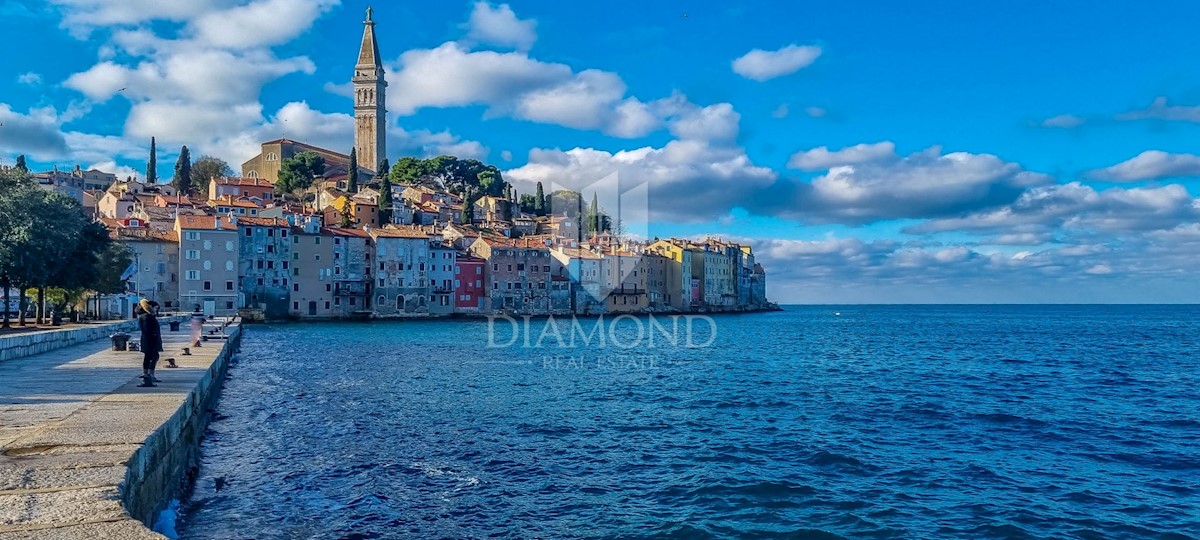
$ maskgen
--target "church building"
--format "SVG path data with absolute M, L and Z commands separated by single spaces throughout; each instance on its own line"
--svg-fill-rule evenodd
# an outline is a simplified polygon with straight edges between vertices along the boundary
M 386 84 L 372 17 L 372 10 L 368 7 L 364 23 L 364 31 L 352 81 L 354 94 L 355 142 L 360 178 L 369 178 L 375 175 L 375 170 L 381 160 L 386 157 Z M 344 153 L 318 147 L 286 138 L 281 138 L 262 143 L 260 153 L 242 164 L 242 176 L 249 178 L 263 178 L 273 183 L 277 181 L 283 160 L 305 151 L 313 151 L 325 158 L 326 168 L 323 178 L 335 180 L 348 174 L 349 156 Z

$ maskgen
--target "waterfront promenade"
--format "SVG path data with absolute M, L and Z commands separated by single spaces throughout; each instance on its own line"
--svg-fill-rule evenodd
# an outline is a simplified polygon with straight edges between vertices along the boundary
M 182 356 L 182 347 L 188 346 L 189 332 L 186 323 L 175 333 L 163 324 L 164 358 L 174 357 L 180 368 L 170 369 L 161 361 L 157 374 L 162 381 L 156 388 L 139 388 L 141 352 L 112 351 L 106 338 L 0 363 L 0 540 L 51 538 L 163 538 L 144 526 L 175 492 L 193 454 L 206 419 L 204 412 L 219 386 L 229 352 L 224 341 L 207 341 L 190 356 Z M 236 325 L 229 328 L 234 348 L 240 327 Z

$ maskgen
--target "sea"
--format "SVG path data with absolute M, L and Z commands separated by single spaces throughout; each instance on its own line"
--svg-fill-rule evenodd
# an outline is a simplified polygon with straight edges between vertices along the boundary
M 312 323 L 248 325 L 202 443 L 196 483 L 179 506 L 174 528 L 183 539 L 543 538 L 696 539 L 983 538 L 1200 539 L 1200 306 L 964 305 L 846 306 L 787 306 L 781 312 L 687 317 L 633 317 Z

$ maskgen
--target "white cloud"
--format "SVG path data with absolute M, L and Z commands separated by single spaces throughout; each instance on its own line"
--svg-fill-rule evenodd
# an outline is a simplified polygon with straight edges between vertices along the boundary
M 98 27 L 114 25 L 130 25 L 157 20 L 183 21 L 224 6 L 230 2 L 226 0 L 199 0 L 177 1 L 151 0 L 49 0 L 58 6 L 63 14 L 62 27 L 70 31 L 78 37 L 86 37 L 91 30 Z
M 340 0 L 259 0 L 245 5 L 233 7 L 229 9 L 207 11 L 191 21 L 189 28 L 198 40 L 216 47 L 247 48 L 275 45 L 288 42 L 309 29 L 316 19 L 340 3 Z
M 41 83 L 43 79 L 41 74 L 34 72 L 26 72 L 18 75 L 17 79 L 18 83 L 26 85 L 37 85 Z
M 1027 188 L 1051 183 L 1050 176 L 1024 171 L 1018 164 L 1006 162 L 993 155 L 956 152 L 943 155 L 937 147 L 902 157 L 887 156 L 887 146 L 863 145 L 842 153 L 823 150 L 811 154 L 801 153 L 795 164 L 810 167 L 820 164 L 831 166 L 826 173 L 807 182 L 798 180 L 780 182 L 756 195 L 748 208 L 757 213 L 791 218 L 814 223 L 862 224 L 891 219 L 940 217 L 1007 204 L 1017 199 Z
M 1074 128 L 1083 125 L 1086 121 L 1082 118 L 1078 116 L 1070 114 L 1062 114 L 1045 119 L 1041 123 L 1042 127 L 1057 128 Z
M 468 31 L 466 39 L 472 42 L 503 47 L 510 47 L 523 51 L 529 50 L 537 39 L 536 30 L 536 20 L 520 20 L 508 4 L 493 5 L 486 1 L 478 1 L 474 5 L 468 21 L 465 25 Z
M 815 46 L 800 46 L 793 44 L 774 51 L 755 49 L 738 58 L 731 63 L 733 71 L 746 78 L 761 82 L 793 73 L 813 63 L 822 53 L 822 48 Z
M 1156 150 L 1152 150 L 1144 152 L 1128 160 L 1109 167 L 1093 171 L 1090 176 L 1098 179 L 1123 182 L 1127 182 L 1186 176 L 1200 176 L 1200 156 L 1193 154 L 1173 154 Z
M 824 108 L 816 106 L 810 106 L 805 108 L 805 113 L 809 116 L 813 118 L 821 118 L 825 117 L 829 112 Z
M 1188 106 L 1170 105 L 1166 97 L 1159 96 L 1146 108 L 1128 112 L 1117 116 L 1117 120 L 1136 120 L 1151 119 L 1173 121 L 1200 122 L 1200 106 Z
M 884 141 L 879 143 L 869 144 L 860 144 L 833 151 L 824 146 L 809 150 L 795 153 L 789 159 L 787 167 L 809 171 L 827 169 L 837 166 L 852 165 L 897 159 L 894 142 Z
M 500 155 L 502 160 L 506 161 L 507 162 L 512 161 L 513 157 L 513 156 L 512 152 L 508 150 L 503 150 Z
M 1054 232 L 1078 234 L 1091 234 L 1099 231 L 1109 235 L 1168 229 L 1200 219 L 1200 205 L 1183 186 L 1176 184 L 1158 187 L 1124 189 L 1114 188 L 1098 192 L 1092 187 L 1074 183 L 1034 187 L 1025 192 L 1014 202 L 996 208 L 928 221 L 905 230 L 917 234 L 951 231 L 997 232 L 1006 234 L 1023 233 L 1044 234 Z
M 789 105 L 785 103 L 780 105 L 775 109 L 771 113 L 772 118 L 780 119 L 785 118 L 789 115 Z

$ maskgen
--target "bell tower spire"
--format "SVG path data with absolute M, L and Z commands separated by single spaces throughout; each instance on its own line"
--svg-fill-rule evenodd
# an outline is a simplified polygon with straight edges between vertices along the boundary
M 352 82 L 354 90 L 355 146 L 359 163 L 368 168 L 375 169 L 380 160 L 386 157 L 386 83 L 374 29 L 375 23 L 372 19 L 372 8 L 367 7 L 363 36 Z

